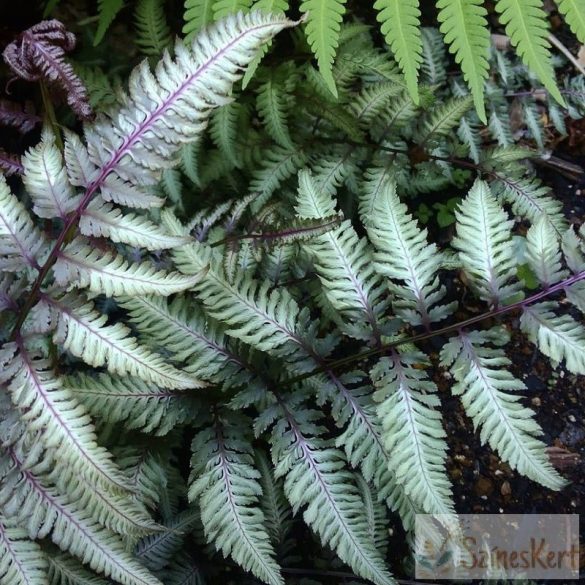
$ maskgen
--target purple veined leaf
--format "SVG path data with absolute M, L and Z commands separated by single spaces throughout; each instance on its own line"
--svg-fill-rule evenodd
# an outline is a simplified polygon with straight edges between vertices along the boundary
M 24 104 L 0 99 L 0 125 L 14 127 L 18 132 L 25 134 L 33 130 L 35 126 L 43 120 L 35 113 L 34 105 L 30 101 L 26 101 Z
M 75 36 L 66 30 L 63 24 L 57 20 L 47 20 L 32 26 L 21 34 L 4 49 L 3 56 L 6 63 L 18 77 L 32 82 L 42 80 L 60 88 L 67 97 L 67 103 L 80 118 L 89 120 L 93 115 L 86 89 L 80 79 L 75 73 L 71 65 L 64 60 L 65 53 L 72 51 L 76 45 Z

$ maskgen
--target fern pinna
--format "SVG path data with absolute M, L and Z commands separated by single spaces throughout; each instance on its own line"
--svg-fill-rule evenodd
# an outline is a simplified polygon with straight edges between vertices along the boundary
M 311 63 L 285 62 L 273 69 L 259 61 L 263 44 L 293 23 L 283 17 L 254 12 L 228 16 L 161 59 L 152 71 L 146 61 L 131 74 L 128 92 L 78 135 L 65 131 L 62 150 L 49 128 L 19 162 L 18 179 L 0 180 L 0 297 L 2 333 L 0 351 L 0 584 L 106 583 L 103 578 L 130 585 L 201 583 L 207 578 L 244 582 L 241 574 L 233 576 L 234 563 L 259 582 L 278 585 L 295 562 L 293 534 L 302 522 L 319 543 L 360 578 L 380 585 L 394 583 L 387 561 L 389 508 L 410 532 L 416 513 L 452 513 L 452 485 L 446 470 L 449 446 L 435 374 L 438 366 L 451 373 L 451 387 L 485 443 L 515 470 L 554 491 L 566 483 L 549 461 L 533 411 L 523 405 L 524 383 L 512 374 L 505 349 L 516 323 L 501 318 L 519 314 L 519 330 L 547 357 L 576 374 L 585 374 L 585 329 L 575 316 L 585 310 L 585 232 L 569 228 L 556 199 L 527 171 L 528 150 L 503 144 L 486 148 L 477 140 L 478 122 L 469 111 L 478 94 L 453 79 L 455 98 L 441 102 L 423 85 L 417 105 L 389 55 L 376 49 L 360 25 L 339 26 L 339 47 L 331 74 L 339 95 L 334 98 Z M 466 185 L 451 244 L 435 245 L 408 208 L 405 196 L 447 185 Z M 480 311 L 465 320 L 446 278 L 458 273 Z M 439 97 L 447 82 L 440 60 L 428 63 L 423 75 Z M 528 291 L 518 274 L 520 266 L 538 281 L 540 289 Z M 248 66 L 256 72 L 245 92 L 236 83 Z M 495 54 L 487 65 L 505 75 L 506 63 Z M 427 52 L 438 31 L 426 30 L 420 46 Z M 184 473 L 182 446 L 190 442 L 190 473 Z M 438 356 L 427 343 L 432 336 L 442 345 Z M 190 204 L 195 211 L 183 222 L 179 214 Z M 576 308 L 570 313 L 559 310 L 562 299 Z M 517 229 L 516 216 L 530 226 L 525 233 Z M 141 21 L 148 22 L 149 7 L 145 1 Z

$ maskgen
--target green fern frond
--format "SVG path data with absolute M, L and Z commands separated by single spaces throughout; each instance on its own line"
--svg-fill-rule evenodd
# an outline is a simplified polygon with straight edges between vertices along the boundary
M 443 136 L 447 136 L 453 129 L 457 127 L 461 119 L 467 112 L 473 104 L 473 100 L 471 96 L 460 98 L 452 98 L 446 101 L 440 106 L 429 111 L 421 120 L 417 131 L 414 138 L 418 143 L 423 145 L 427 144 L 433 140 Z
M 136 558 L 152 571 L 159 571 L 168 565 L 171 560 L 181 549 L 188 535 L 192 533 L 201 523 L 200 511 L 192 508 L 187 508 L 173 517 L 164 524 L 165 530 L 155 534 L 145 537 L 138 542 L 135 549 L 135 554 Z
M 289 4 L 288 0 L 256 0 L 250 9 L 253 11 L 258 10 L 266 13 L 275 14 L 284 14 L 289 8 Z M 270 41 L 261 47 L 257 55 L 250 64 L 247 69 L 242 80 L 242 88 L 245 90 L 255 73 L 263 58 L 271 46 L 272 42 Z
M 186 554 L 180 554 L 173 557 L 168 567 L 164 571 L 162 579 L 165 585 L 206 585 L 205 572 L 201 564 L 193 558 Z
M 298 148 L 287 149 L 277 146 L 264 153 L 265 155 L 261 167 L 254 172 L 249 191 L 258 195 L 252 206 L 253 211 L 257 212 L 262 207 L 285 180 L 291 177 L 301 168 L 306 164 L 308 158 L 306 153 L 302 150 Z
M 500 21 L 505 27 L 506 32 L 517 52 L 527 67 L 533 71 L 551 94 L 562 106 L 566 104 L 556 84 L 549 47 L 548 34 L 548 24 L 547 17 L 540 0 L 497 0 L 495 6 L 500 15 Z
M 158 56 L 162 55 L 163 51 L 171 45 L 172 41 L 171 32 L 165 17 L 164 6 L 164 1 L 158 0 L 139 0 L 134 12 L 136 31 L 136 43 L 143 54 L 147 55 Z
M 191 465 L 192 469 L 189 490 L 189 500 L 198 502 L 201 510 L 201 517 L 207 538 L 225 556 L 230 556 L 242 567 L 270 585 L 280 585 L 284 584 L 268 534 L 264 527 L 264 517 L 261 508 L 257 506 L 262 490 L 258 480 L 261 474 L 254 468 L 252 444 L 247 434 L 250 427 L 241 416 L 227 414 L 217 419 L 213 427 L 199 432 L 193 440 Z
M 217 109 L 212 115 L 210 123 L 210 134 L 214 143 L 225 157 L 236 167 L 240 166 L 241 158 L 238 137 L 243 132 L 241 116 L 242 112 L 242 106 L 238 101 L 233 101 Z
M 231 14 L 234 14 L 240 12 L 247 12 L 250 8 L 253 0 L 215 0 L 213 7 L 213 15 L 215 22 Z
M 568 370 L 576 374 L 585 374 L 585 327 L 580 323 L 576 321 L 568 314 L 557 315 L 552 311 L 556 304 L 549 302 L 544 302 L 538 304 L 525 307 L 521 319 L 521 328 L 543 353 L 556 363 L 560 363 L 564 360 Z
M 454 54 L 456 62 L 461 66 L 464 78 L 472 93 L 477 114 L 483 123 L 487 123 L 484 100 L 484 82 L 489 73 L 489 66 L 488 59 L 490 43 L 490 33 L 486 17 L 487 12 L 483 5 L 482 0 L 439 0 L 436 5 L 439 10 L 438 19 L 441 24 L 440 29 L 444 35 L 445 41 L 449 46 L 450 52 Z
M 509 393 L 526 389 L 525 384 L 515 378 L 507 368 L 511 363 L 501 347 L 509 338 L 501 328 L 497 327 L 485 332 L 462 332 L 457 339 L 451 341 L 442 349 L 442 365 L 451 366 L 457 381 L 452 390 L 455 395 L 460 395 L 466 412 L 472 418 L 475 427 L 481 429 L 480 438 L 483 443 L 488 443 L 514 469 L 551 489 L 559 490 L 566 484 L 550 463 L 545 444 L 536 438 L 542 431 L 534 418 L 534 412 L 522 406 L 520 395 Z
M 337 91 L 332 73 L 333 63 L 338 45 L 342 19 L 345 12 L 345 5 L 347 0 L 303 0 L 300 7 L 301 12 L 306 15 L 306 31 L 307 39 L 317 59 L 319 70 L 328 88 L 333 95 L 337 97 Z
M 371 124 L 374 120 L 379 121 L 379 117 L 385 113 L 391 102 L 401 91 L 401 87 L 392 82 L 381 82 L 368 86 L 355 96 L 355 100 L 351 104 L 351 108 L 360 122 L 367 125 Z
M 572 31 L 581 43 L 585 43 L 585 2 L 582 0 L 559 0 L 555 3 L 558 5 L 559 10 L 564 16 Z
M 185 0 L 185 10 L 183 18 L 185 23 L 182 30 L 186 40 L 189 41 L 204 28 L 208 25 L 213 22 L 213 7 L 216 0 Z
M 94 46 L 100 44 L 109 28 L 119 12 L 124 8 L 124 0 L 98 0 L 98 27 L 94 39 Z
M 291 149 L 293 145 L 288 126 L 288 116 L 294 106 L 294 100 L 291 96 L 294 85 L 294 78 L 289 67 L 271 68 L 266 74 L 259 87 L 256 100 L 258 112 L 269 134 L 278 144 L 284 148 Z
M 378 12 L 377 18 L 381 25 L 381 31 L 404 75 L 409 93 L 415 104 L 419 104 L 418 73 L 422 60 L 422 45 L 420 25 L 420 13 L 418 0 L 376 0 L 374 7 Z

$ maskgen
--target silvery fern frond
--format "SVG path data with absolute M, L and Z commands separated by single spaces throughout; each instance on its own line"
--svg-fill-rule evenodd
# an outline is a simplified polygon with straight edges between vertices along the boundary
M 446 473 L 445 462 L 447 449 L 440 411 L 436 408 L 440 403 L 436 395 L 437 389 L 424 370 L 418 369 L 417 364 L 425 364 L 428 358 L 419 352 L 410 352 L 403 354 L 394 353 L 393 357 L 383 358 L 374 366 L 371 376 L 376 388 L 375 400 L 379 403 L 378 414 L 383 426 L 383 437 L 391 468 L 396 477 L 396 482 L 404 486 L 405 491 L 426 513 L 450 514 L 453 510 L 450 483 Z
M 527 233 L 526 240 L 526 257 L 531 268 L 542 285 L 547 288 L 561 280 L 567 276 L 566 271 L 562 268 L 561 259 L 561 249 L 559 235 L 550 222 L 542 215 L 530 228 Z
M 146 216 L 136 213 L 124 212 L 119 208 L 98 198 L 91 202 L 81 218 L 79 224 L 80 233 L 89 237 L 100 237 L 107 238 L 114 242 L 126 244 L 135 247 L 140 247 L 150 250 L 163 250 L 184 244 L 188 241 L 188 237 L 177 237 L 166 234 L 163 228 L 152 221 Z
M 388 278 L 388 285 L 394 296 L 393 307 L 397 315 L 413 325 L 423 324 L 427 326 L 431 323 L 445 318 L 454 308 L 453 304 L 445 305 L 436 305 L 446 294 L 445 286 L 440 285 L 437 273 L 442 266 L 442 256 L 435 244 L 428 244 L 426 240 L 427 230 L 421 230 L 397 195 L 395 183 L 388 183 L 376 195 L 375 201 L 369 201 L 373 213 L 366 228 L 369 236 L 375 248 L 374 259 L 377 271 Z
M 295 513 L 302 508 L 304 521 L 319 535 L 324 544 L 330 545 L 336 552 L 341 560 L 348 564 L 356 574 L 379 585 L 391 585 L 394 581 L 387 571 L 382 557 L 376 547 L 368 527 L 368 522 L 358 490 L 353 481 L 352 474 L 347 470 L 342 452 L 332 446 L 330 441 L 321 437 L 323 429 L 316 424 L 318 413 L 294 406 L 294 416 L 291 407 L 283 403 L 282 416 L 272 431 L 272 458 L 276 465 L 275 476 L 284 478 L 284 491 Z
M 87 288 L 90 292 L 110 296 L 153 294 L 166 296 L 192 288 L 201 277 L 203 273 L 188 276 L 175 272 L 158 271 L 152 264 L 146 262 L 130 264 L 123 256 L 114 252 L 103 251 L 91 247 L 88 241 L 78 236 L 60 255 L 54 267 L 55 280 L 59 285 L 71 288 Z
M 63 387 L 57 375 L 52 369 L 47 359 L 27 349 L 23 342 L 17 342 L 18 350 L 12 359 L 5 367 L 0 379 L 7 387 L 13 404 L 19 410 L 21 419 L 26 425 L 27 433 L 40 433 L 39 438 L 50 452 L 42 456 L 45 460 L 58 459 L 63 462 L 77 473 L 106 488 L 116 491 L 129 489 L 128 481 L 113 462 L 110 454 L 102 447 L 98 445 L 95 430 L 86 411 L 70 392 Z M 39 455 L 38 450 L 31 450 L 28 458 L 35 464 Z
M 188 499 L 199 503 L 203 525 L 206 533 L 217 549 L 230 556 L 246 570 L 250 571 L 264 582 L 274 585 L 282 585 L 284 582 L 275 559 L 275 554 L 264 525 L 264 516 L 258 502 L 263 492 L 259 482 L 260 474 L 254 466 L 252 442 L 247 435 L 250 425 L 237 414 L 218 415 L 213 426 L 198 433 L 192 442 L 191 476 Z
M 488 443 L 510 466 L 531 479 L 553 489 L 559 490 L 566 484 L 550 463 L 545 444 L 536 437 L 543 433 L 534 417 L 534 412 L 520 403 L 522 396 L 515 392 L 526 389 L 525 384 L 513 376 L 507 368 L 511 363 L 502 347 L 508 339 L 506 332 L 497 327 L 486 331 L 461 332 L 458 337 L 449 341 L 441 351 L 441 363 L 445 366 L 451 366 L 456 382 L 451 391 L 456 395 L 460 395 L 467 414 L 472 418 L 475 427 L 480 429 L 481 443 Z
M 28 212 L 19 200 L 12 194 L 4 177 L 0 175 L 0 268 L 4 271 L 17 271 L 22 270 L 23 266 L 28 266 L 37 270 L 43 262 L 43 257 L 46 253 L 45 238 L 34 224 Z
M 552 311 L 557 305 L 549 301 L 524 307 L 520 323 L 522 329 L 534 344 L 547 356 L 557 364 L 564 361 L 567 369 L 576 374 L 585 374 L 585 327 L 580 323 L 576 321 L 568 314 L 557 315 Z
M 20 527 L 11 519 L 0 516 L 0 583 L 19 585 L 47 585 L 48 560 L 40 546 L 29 539 L 26 531 Z
M 286 539 L 292 528 L 292 511 L 285 497 L 282 479 L 275 479 L 273 465 L 264 450 L 256 449 L 254 453 L 254 460 L 256 468 L 260 474 L 258 480 L 262 490 L 262 496 L 259 501 L 264 514 L 264 524 L 269 535 L 272 543 L 278 553 L 282 553 Z
M 164 348 L 165 352 L 170 352 L 172 361 L 177 364 L 186 363 L 185 370 L 197 373 L 198 377 L 214 383 L 224 384 L 228 387 L 234 387 L 246 378 L 245 370 L 247 366 L 242 360 L 228 345 L 226 336 L 222 327 L 205 315 L 199 306 L 190 298 L 177 298 L 170 303 L 164 298 L 146 296 L 133 298 L 121 298 L 121 304 L 129 313 L 130 320 L 137 330 L 141 339 L 153 349 Z
M 515 258 L 511 244 L 511 231 L 513 224 L 490 191 L 488 186 L 484 181 L 477 180 L 456 212 L 456 224 L 457 234 L 452 243 L 457 250 L 464 270 L 480 297 L 491 304 L 498 305 L 519 291 L 519 284 L 515 282 L 516 272 Z
M 96 376 L 80 373 L 73 376 L 67 376 L 62 381 L 63 386 L 83 404 L 91 415 L 108 423 L 122 423 L 126 429 L 135 429 L 161 436 L 166 434 L 177 425 L 185 420 L 188 415 L 184 408 L 186 397 L 174 390 L 162 388 L 134 377 L 116 377 L 102 373 Z
M 349 221 L 344 221 L 340 226 L 310 240 L 305 246 L 310 252 L 326 295 L 333 306 L 341 315 L 353 323 L 361 323 L 365 318 L 371 333 L 379 337 L 379 321 L 384 307 L 381 303 L 382 291 L 382 283 L 372 266 L 372 254 L 365 239 L 360 240 Z M 320 189 L 308 171 L 300 171 L 299 176 L 299 189 L 297 199 L 297 216 L 303 219 L 323 219 L 335 214 L 335 203 L 332 197 Z
M 527 219 L 533 223 L 542 215 L 560 232 L 566 231 L 567 223 L 562 213 L 562 204 L 551 196 L 551 190 L 537 178 L 533 177 L 515 176 L 515 173 L 505 175 L 499 172 L 491 185 L 494 194 L 503 201 L 510 204 L 513 212 L 517 215 Z
M 62 344 L 63 348 L 93 367 L 105 366 L 112 374 L 136 376 L 146 381 L 171 389 L 197 388 L 202 386 L 202 382 L 166 363 L 163 357 L 140 345 L 130 334 L 130 329 L 121 323 L 107 325 L 107 317 L 99 313 L 93 304 L 79 296 L 66 296 L 58 300 L 51 299 L 46 301 L 58 311 L 58 325 L 54 336 L 55 342 Z
M 81 196 L 75 193 L 73 187 L 69 182 L 61 152 L 55 143 L 55 136 L 49 130 L 45 130 L 39 144 L 31 149 L 22 159 L 24 170 L 23 181 L 33 202 L 33 211 L 38 217 L 66 219 L 67 215 L 77 208 L 80 202 Z
M 178 41 L 175 47 L 175 60 L 167 52 L 152 73 L 146 61 L 131 74 L 128 95 L 121 110 L 100 118 L 86 131 L 90 160 L 100 168 L 100 175 L 90 186 L 91 191 L 97 190 L 109 174 L 135 184 L 153 184 L 153 175 L 175 164 L 180 147 L 193 140 L 201 132 L 212 109 L 230 102 L 227 96 L 232 85 L 241 75 L 242 68 L 254 58 L 256 49 L 279 31 L 294 24 L 283 17 L 254 12 L 246 15 L 241 13 L 227 17 L 195 38 L 190 49 Z
M 5 515 L 15 520 L 19 525 L 25 527 L 30 539 L 43 538 L 49 535 L 55 544 L 79 557 L 94 570 L 112 578 L 123 585 L 161 585 L 160 581 L 138 563 L 125 549 L 121 540 L 112 533 L 104 529 L 84 512 L 80 510 L 65 496 L 59 494 L 53 486 L 43 483 L 39 477 L 43 474 L 42 465 L 25 469 L 20 454 L 13 449 L 3 449 L 0 455 L 0 504 Z
M 104 579 L 93 574 L 74 558 L 66 553 L 59 554 L 51 550 L 52 554 L 48 555 L 48 562 L 49 566 L 47 575 L 50 583 L 58 585 L 108 585 Z

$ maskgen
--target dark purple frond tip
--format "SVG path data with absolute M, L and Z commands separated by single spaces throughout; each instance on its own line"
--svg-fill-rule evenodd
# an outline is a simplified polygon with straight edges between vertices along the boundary
M 85 119 L 91 118 L 93 114 L 85 87 L 70 65 L 64 60 L 65 53 L 75 49 L 75 36 L 66 30 L 63 24 L 57 20 L 47 20 L 33 26 L 19 35 L 17 39 L 8 45 L 3 52 L 4 60 L 17 76 L 28 81 L 37 81 L 42 79 L 59 87 L 65 92 L 68 104 L 80 118 Z
M 18 156 L 6 152 L 2 149 L 0 149 L 0 169 L 4 174 L 5 176 L 9 176 L 13 174 L 23 174 L 23 167 Z
M 23 104 L 6 100 L 0 100 L 0 125 L 15 127 L 20 133 L 24 134 L 30 132 L 35 126 L 41 122 L 41 118 L 35 114 L 33 103 L 28 101 Z

